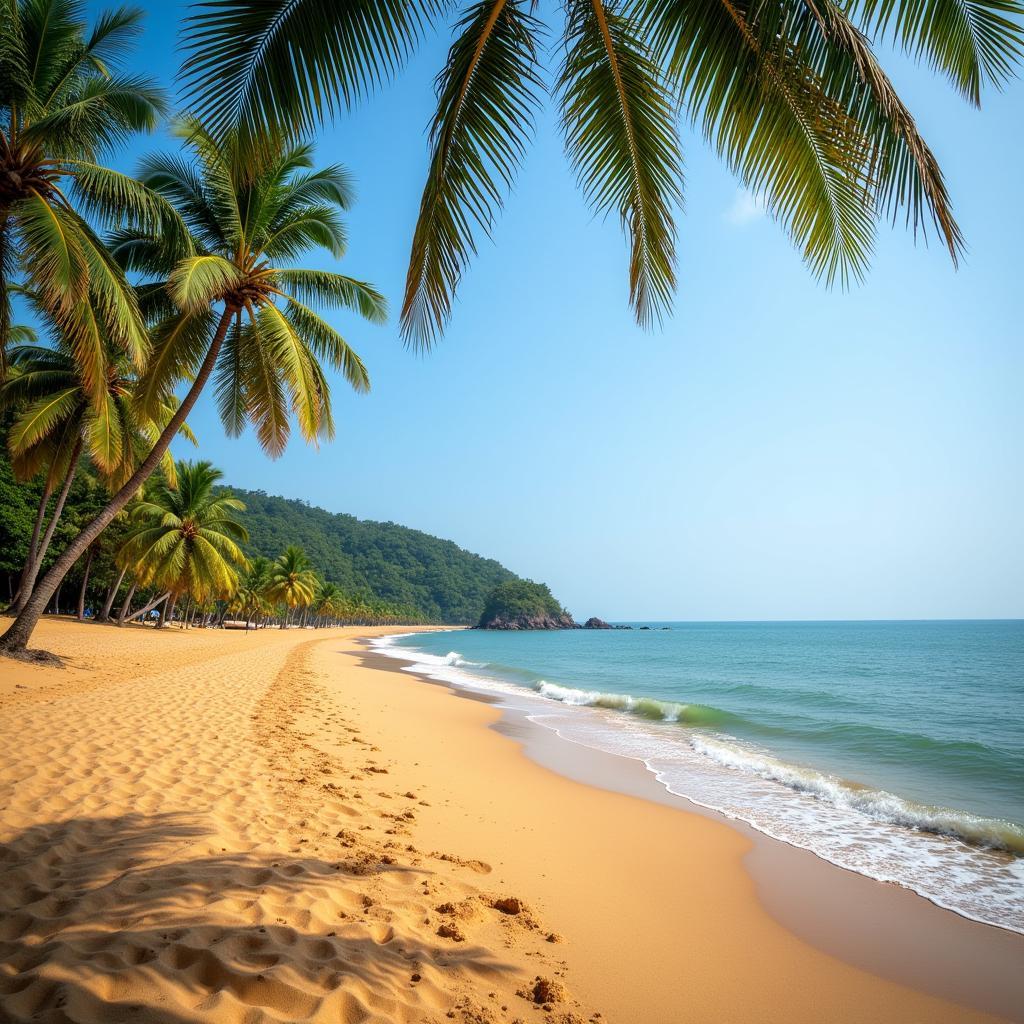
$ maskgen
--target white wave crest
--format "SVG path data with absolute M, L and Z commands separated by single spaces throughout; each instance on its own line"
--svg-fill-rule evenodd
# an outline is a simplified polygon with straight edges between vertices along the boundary
M 975 845 L 1024 853 L 1024 829 L 1010 822 L 978 816 L 965 811 L 922 804 L 902 798 L 886 791 L 856 784 L 832 775 L 782 761 L 776 758 L 710 737 L 694 735 L 689 742 L 696 751 L 727 767 L 751 773 L 813 796 L 841 808 L 863 814 L 875 820 L 927 832 L 959 838 Z

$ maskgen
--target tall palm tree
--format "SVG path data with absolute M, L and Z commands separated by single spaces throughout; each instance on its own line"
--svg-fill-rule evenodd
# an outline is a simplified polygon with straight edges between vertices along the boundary
M 133 565 L 139 585 L 152 586 L 170 594 L 172 601 L 187 592 L 200 604 L 216 598 L 230 598 L 238 588 L 241 572 L 248 566 L 240 545 L 248 540 L 247 531 L 233 516 L 245 508 L 244 503 L 228 494 L 215 492 L 215 486 L 224 475 L 207 461 L 176 463 L 177 487 L 171 487 L 166 481 L 159 483 L 136 506 L 133 516 L 137 524 L 129 533 L 119 554 L 123 562 Z
M 271 605 L 266 592 L 269 583 L 272 564 L 269 559 L 259 556 L 250 561 L 248 570 L 241 584 L 232 599 L 229 610 L 235 613 L 245 614 L 247 631 L 251 620 L 256 619 L 258 624 L 258 617 L 268 611 Z
M 341 167 L 312 170 L 310 146 L 268 141 L 257 156 L 242 149 L 234 136 L 217 143 L 194 121 L 177 126 L 187 154 L 147 159 L 141 174 L 142 182 L 176 212 L 178 228 L 168 233 L 160 229 L 122 230 L 115 239 L 115 251 L 125 267 L 154 279 L 139 288 L 152 325 L 153 350 L 138 391 L 142 410 L 152 417 L 183 378 L 191 384 L 151 451 L 109 503 L 56 560 L 0 642 L 2 653 L 22 652 L 52 593 L 74 562 L 150 476 L 212 376 L 221 419 L 230 434 L 238 434 L 251 422 L 262 445 L 272 456 L 280 453 L 288 440 L 292 413 L 307 442 L 334 436 L 329 384 L 322 363 L 337 368 L 356 391 L 368 391 L 370 379 L 362 362 L 340 334 L 317 313 L 313 306 L 345 307 L 378 324 L 386 318 L 386 302 L 371 285 L 335 272 L 292 268 L 294 259 L 317 247 L 340 259 L 345 252 L 345 231 L 340 215 L 352 202 L 351 184 Z
M 314 596 L 314 607 L 317 614 L 326 624 L 335 621 L 342 615 L 345 605 L 345 601 L 343 593 L 337 585 L 330 582 L 322 582 Z
M 403 333 L 413 344 L 430 346 L 449 319 L 454 294 L 481 235 L 487 235 L 517 172 L 547 85 L 553 82 L 567 154 L 588 202 L 597 212 L 617 214 L 628 238 L 630 302 L 642 326 L 661 319 L 676 288 L 675 220 L 682 184 L 677 115 L 680 111 L 783 225 L 815 274 L 842 284 L 865 273 L 879 215 L 904 215 L 916 232 L 931 223 L 956 263 L 963 244 L 938 163 L 879 63 L 868 37 L 894 44 L 944 74 L 968 101 L 979 105 L 983 85 L 999 85 L 1014 73 L 1024 52 L 1020 0 L 562 0 L 558 46 L 543 47 L 549 28 L 537 15 L 537 0 L 463 0 L 446 63 L 437 76 L 437 108 L 430 131 L 431 158 L 412 244 L 402 316 Z M 256 148 L 267 131 L 306 129 L 369 92 L 399 67 L 429 27 L 448 19 L 449 0 L 205 0 L 189 18 L 183 74 L 192 107 L 218 131 L 238 123 Z
M 107 353 L 107 366 L 99 409 L 85 385 L 73 353 L 65 348 L 51 348 L 39 345 L 19 345 L 11 350 L 7 377 L 0 386 L 0 407 L 18 409 L 6 440 L 15 477 L 26 481 L 43 469 L 46 477 L 36 524 L 41 525 L 51 493 L 59 487 L 45 532 L 32 542 L 12 611 L 17 614 L 30 596 L 83 455 L 90 461 L 109 490 L 115 491 L 130 477 L 136 465 L 143 460 L 178 405 L 172 394 L 157 406 L 155 419 L 140 413 L 133 398 L 137 382 L 130 360 L 116 352 Z M 161 463 L 167 479 L 174 483 L 174 462 L 166 452 Z M 195 444 L 187 424 L 181 431 Z
M 302 549 L 296 546 L 288 546 L 271 567 L 266 593 L 271 601 L 285 606 L 289 613 L 297 607 L 311 605 L 314 599 L 318 583 L 316 575 Z M 285 626 L 289 620 L 286 614 Z
M 102 166 L 103 153 L 135 132 L 153 130 L 166 103 L 149 78 L 125 74 L 119 69 L 141 27 L 141 12 L 123 7 L 100 14 L 91 29 L 84 20 L 84 5 L 76 0 L 1 0 L 0 5 L 0 370 L 8 342 L 11 285 L 17 278 L 30 287 L 60 327 L 78 361 L 86 388 L 101 402 L 104 385 L 104 345 L 110 342 L 141 366 L 149 346 L 133 291 L 86 219 L 97 216 L 119 220 L 127 210 L 153 224 L 159 220 L 162 204 L 133 179 Z

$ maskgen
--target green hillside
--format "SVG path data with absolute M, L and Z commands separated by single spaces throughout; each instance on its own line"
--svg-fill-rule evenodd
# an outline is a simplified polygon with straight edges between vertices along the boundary
M 347 591 L 376 597 L 388 602 L 416 607 L 427 619 L 449 623 L 476 623 L 489 594 L 499 583 L 517 578 L 494 559 L 487 559 L 460 548 L 456 544 L 398 524 L 361 520 L 346 514 L 335 514 L 303 502 L 232 487 L 231 491 L 247 504 L 242 520 L 251 537 L 247 553 L 274 558 L 289 544 L 300 545 L 324 577 Z

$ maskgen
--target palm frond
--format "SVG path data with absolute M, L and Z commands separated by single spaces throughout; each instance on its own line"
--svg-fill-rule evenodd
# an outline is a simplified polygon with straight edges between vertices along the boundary
M 672 208 L 681 202 L 682 165 L 676 134 L 673 99 L 642 37 L 618 6 L 604 0 L 573 0 L 568 7 L 568 47 L 558 85 L 562 107 L 562 125 L 570 158 L 587 201 L 600 212 L 616 211 L 630 240 L 630 298 L 638 323 L 645 327 L 660 320 L 671 304 L 676 282 L 675 233 Z
M 88 275 L 77 225 L 64 216 L 64 211 L 37 193 L 17 205 L 17 227 L 21 250 L 24 254 L 29 285 L 39 296 L 48 308 L 69 308 L 86 297 L 88 286 Z
M 214 392 L 221 421 L 228 436 L 239 437 L 243 431 L 247 421 L 247 405 L 245 387 L 243 337 L 240 317 L 236 317 L 228 331 L 214 373 Z
M 528 10 L 526 0 L 480 0 L 469 7 L 457 27 L 458 34 L 437 81 L 438 109 L 431 130 L 431 158 L 412 244 L 401 316 L 402 335 L 416 347 L 429 348 L 450 318 L 453 298 L 465 267 L 476 251 L 474 231 L 490 232 L 493 220 L 514 180 L 530 134 L 542 87 L 537 64 L 537 42 L 542 27 Z
M 897 43 L 916 59 L 924 58 L 934 69 L 947 75 L 962 95 L 975 105 L 980 105 L 981 90 L 986 85 L 1000 86 L 1015 74 L 1024 53 L 1024 26 L 1021 21 L 1023 11 L 1019 0 L 854 0 L 847 9 L 853 19 L 867 32 Z
M 208 307 L 194 313 L 170 315 L 158 322 L 152 332 L 152 352 L 136 389 L 136 399 L 141 409 L 154 418 L 179 381 L 190 378 L 197 370 L 210 343 L 214 324 L 213 314 Z
M 210 304 L 217 301 L 233 288 L 242 284 L 245 279 L 243 273 L 234 263 L 219 255 L 211 254 L 190 257 L 180 261 L 169 277 L 168 288 L 175 302 L 185 311 L 195 313 L 209 308 Z
M 91 159 L 113 146 L 125 143 L 133 133 L 153 131 L 168 108 L 164 93 L 143 76 L 111 76 L 90 78 L 81 85 L 80 91 L 26 126 L 22 134 L 26 140 L 45 142 L 51 155 L 63 157 L 84 156 Z
M 356 312 L 371 323 L 382 324 L 386 322 L 388 313 L 387 301 L 380 292 L 370 284 L 335 272 L 301 269 L 281 269 L 273 272 L 273 280 L 279 286 L 291 292 L 304 303 L 317 303 L 333 308 L 345 308 Z
M 656 51 L 666 64 L 669 76 L 710 142 L 752 191 L 765 199 L 772 214 L 784 225 L 815 275 L 843 285 L 863 277 L 875 240 L 875 205 L 871 179 L 873 147 L 863 128 L 827 89 L 821 77 L 789 48 L 787 37 L 771 30 L 786 13 L 744 0 L 644 0 L 645 29 L 651 32 Z
M 86 440 L 89 454 L 99 469 L 105 473 L 114 472 L 122 461 L 124 452 L 124 435 L 116 399 L 107 392 L 98 407 L 90 409 L 86 422 Z
M 290 395 L 291 408 L 304 438 L 313 444 L 320 435 L 324 419 L 330 415 L 330 402 L 322 374 L 313 355 L 287 316 L 273 304 L 267 304 L 260 309 L 258 316 L 262 336 L 270 348 L 275 364 L 280 368 L 281 378 Z
M 23 410 L 12 425 L 8 435 L 8 445 L 12 456 L 16 457 L 24 453 L 54 431 L 57 424 L 75 417 L 81 406 L 81 393 L 79 387 L 70 387 L 55 393 L 46 395 L 31 404 Z
M 262 319 L 258 316 L 249 320 L 242 328 L 243 382 L 247 417 L 253 424 L 259 444 L 271 458 L 277 458 L 284 450 L 290 435 L 290 427 L 287 404 L 281 370 L 275 363 L 271 347 L 262 330 Z
M 308 307 L 289 296 L 287 308 L 287 314 L 298 334 L 306 340 L 315 355 L 341 371 L 352 388 L 358 392 L 369 392 L 370 380 L 366 367 L 359 356 L 336 330 Z
M 186 57 L 180 73 L 184 84 L 184 102 L 219 133 L 238 125 L 247 142 L 256 144 L 269 133 L 288 132 L 306 133 L 340 104 L 346 107 L 394 73 L 418 41 L 424 26 L 445 8 L 444 0 L 269 0 L 256 4 L 240 0 L 202 0 L 185 24 Z

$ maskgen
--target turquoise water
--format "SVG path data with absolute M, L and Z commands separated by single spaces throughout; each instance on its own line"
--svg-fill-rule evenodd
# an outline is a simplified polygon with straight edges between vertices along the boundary
M 1024 621 L 944 622 L 660 623 L 653 629 L 511 633 L 471 631 L 417 635 L 390 641 L 390 652 L 413 660 L 413 668 L 457 685 L 499 692 L 535 719 L 573 741 L 642 758 L 666 788 L 841 864 L 913 888 L 937 902 L 981 920 L 1024 931 Z

